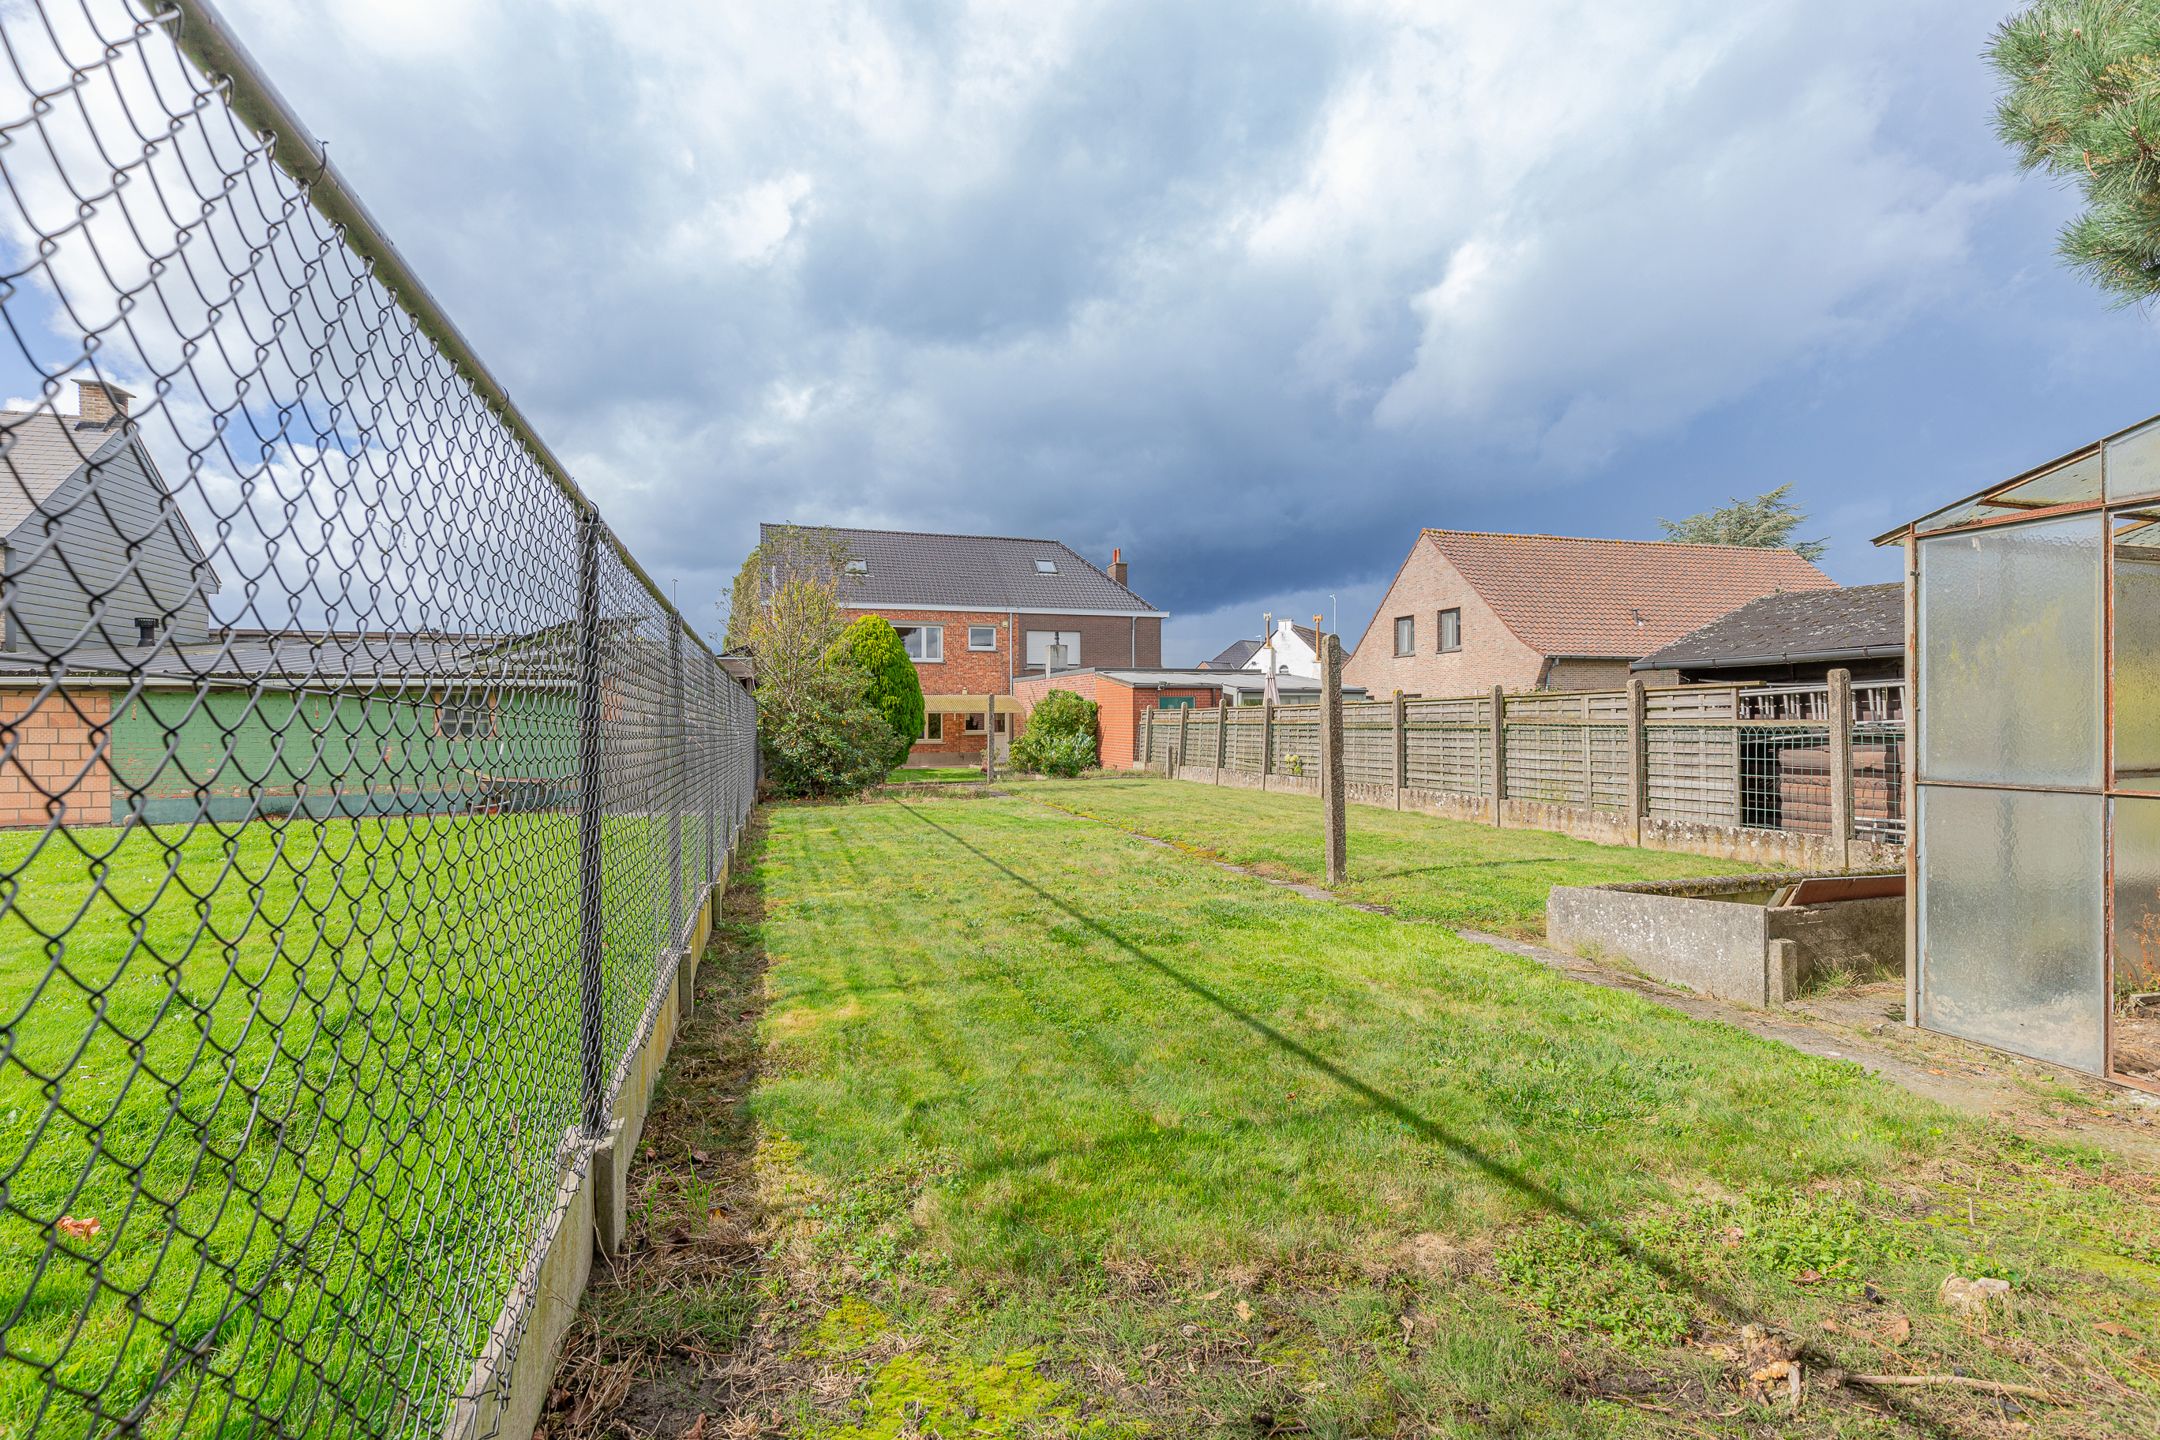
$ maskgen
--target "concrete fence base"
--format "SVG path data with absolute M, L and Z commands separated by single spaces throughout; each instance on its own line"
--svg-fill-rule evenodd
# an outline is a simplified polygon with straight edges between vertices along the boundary
M 641 1022 L 642 1039 L 618 1065 L 612 1080 L 609 1129 L 596 1143 L 573 1135 L 564 1143 L 562 1176 L 554 1205 L 535 1246 L 445 1424 L 442 1440 L 530 1440 L 542 1413 L 561 1349 L 582 1299 L 596 1255 L 618 1255 L 627 1227 L 627 1177 L 656 1086 L 681 1025 L 693 1014 L 697 966 L 710 937 L 731 866 L 730 855 L 696 911 L 686 951 L 673 958 L 673 982 L 656 988 Z
M 1855 838 L 1841 856 L 1829 834 L 1723 826 L 1644 815 L 1637 830 L 1624 812 L 1510 798 L 1501 803 L 1500 827 L 1545 830 L 1599 843 L 1691 853 L 1797 872 L 1896 870 L 1903 864 L 1903 846 Z M 1352 804 L 1493 824 L 1493 803 L 1488 796 L 1346 781 L 1346 796 Z M 1166 754 L 1149 767 L 1152 773 L 1193 783 L 1320 797 L 1319 779 L 1179 764 Z

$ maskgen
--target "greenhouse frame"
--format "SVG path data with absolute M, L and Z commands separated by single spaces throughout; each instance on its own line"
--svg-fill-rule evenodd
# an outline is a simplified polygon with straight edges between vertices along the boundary
M 2160 418 L 2154 418 L 1941 509 L 1876 540 L 1905 547 L 1908 658 L 1915 759 L 1905 780 L 1909 790 L 1907 1023 L 2160 1093 Z

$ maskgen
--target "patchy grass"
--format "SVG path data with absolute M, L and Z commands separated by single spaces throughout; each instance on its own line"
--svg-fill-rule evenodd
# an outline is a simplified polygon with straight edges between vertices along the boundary
M 778 809 L 744 884 L 753 919 L 732 919 L 700 985 L 735 998 L 704 1008 L 683 1053 L 647 1135 L 643 1248 L 595 1295 L 585 1335 L 639 1375 L 614 1411 L 567 1385 L 553 1433 L 884 1435 L 1995 1435 L 2145 1435 L 2160 1427 L 2160 1202 L 2153 1181 L 2087 1152 L 2037 1144 L 1959 1119 L 1862 1072 L 1552 973 L 1429 926 L 1310 901 L 1016 798 Z M 669 1339 L 671 1235 L 705 1224 L 687 1180 L 724 1173 L 732 1285 L 755 1313 L 732 1347 Z M 2060 1403 L 1956 1389 L 1842 1386 L 1839 1373 L 1948 1374 L 2039 1387 Z M 2015 1306 L 1979 1318 L 1946 1313 L 1935 1294 L 1949 1273 L 2010 1279 Z M 1800 1410 L 1756 1371 L 1791 1355 L 1808 1379 Z M 684 1146 L 731 1157 L 686 1168 Z
M 981 766 L 941 766 L 937 767 L 903 767 L 894 769 L 888 778 L 887 784 L 897 785 L 977 782 L 984 779 Z
M 1354 805 L 1347 807 L 1349 876 L 1335 893 L 1421 919 L 1523 937 L 1542 936 L 1546 895 L 1554 885 L 1613 883 L 1744 873 L 1762 867 L 1690 854 L 1602 845 L 1544 831 L 1512 829 Z M 1324 877 L 1322 814 L 1317 799 L 1137 776 L 1108 776 L 1080 781 L 1026 783 L 1021 794 L 1271 876 L 1318 884 Z

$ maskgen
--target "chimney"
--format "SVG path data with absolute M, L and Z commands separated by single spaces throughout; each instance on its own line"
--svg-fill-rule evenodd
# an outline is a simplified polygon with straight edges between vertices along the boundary
M 78 392 L 79 426 L 107 429 L 115 420 L 127 418 L 131 393 L 101 380 L 75 381 Z
M 1121 548 L 1114 548 L 1111 560 L 1107 573 L 1112 580 L 1121 585 L 1127 584 L 1128 568 L 1121 556 Z

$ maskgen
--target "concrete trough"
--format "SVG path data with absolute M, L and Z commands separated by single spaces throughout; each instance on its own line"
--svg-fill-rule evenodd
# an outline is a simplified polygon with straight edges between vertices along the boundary
M 1904 963 L 1904 878 L 1902 874 L 1788 873 L 1582 887 L 1555 887 L 1548 898 L 1546 932 L 1550 945 L 1597 959 L 1621 960 L 1650 977 L 1718 998 L 1762 1006 L 1784 1004 L 1825 974 L 1848 973 L 1867 980 L 1901 975 Z

